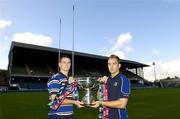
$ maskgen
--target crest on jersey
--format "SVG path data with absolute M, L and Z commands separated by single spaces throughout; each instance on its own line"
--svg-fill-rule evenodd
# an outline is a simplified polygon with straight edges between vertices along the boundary
M 116 87 L 118 84 L 118 82 L 115 82 L 113 85 Z

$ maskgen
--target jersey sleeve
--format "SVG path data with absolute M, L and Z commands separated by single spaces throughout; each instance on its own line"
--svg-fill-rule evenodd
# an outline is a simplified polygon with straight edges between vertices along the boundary
M 131 86 L 130 82 L 128 78 L 124 76 L 125 77 L 121 77 L 122 81 L 121 79 L 122 83 L 121 81 L 121 90 L 120 88 L 121 92 L 121 96 L 119 97 L 124 98 L 128 98 L 130 96 Z
M 49 95 L 56 94 L 61 90 L 64 90 L 66 84 L 65 83 L 64 79 L 60 77 L 55 75 L 56 76 L 54 76 L 48 81 L 47 86 L 48 84 L 48 89 Z

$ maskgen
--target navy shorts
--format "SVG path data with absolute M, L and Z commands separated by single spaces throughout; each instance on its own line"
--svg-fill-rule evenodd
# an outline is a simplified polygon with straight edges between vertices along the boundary
M 73 116 L 71 115 L 61 116 L 63 115 L 48 115 L 48 119 L 73 119 Z

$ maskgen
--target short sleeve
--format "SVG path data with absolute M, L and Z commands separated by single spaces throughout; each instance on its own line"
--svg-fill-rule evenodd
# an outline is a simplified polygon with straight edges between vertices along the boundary
M 53 94 L 57 93 L 58 92 L 59 92 L 61 85 L 59 84 L 59 80 L 55 79 L 56 78 L 51 78 L 48 82 L 47 86 L 48 84 L 48 91 L 50 95 Z
M 130 96 L 131 86 L 130 82 L 128 78 L 124 76 L 121 76 L 121 82 L 122 80 L 121 85 L 121 90 L 120 88 L 121 92 L 121 98 L 128 98 Z

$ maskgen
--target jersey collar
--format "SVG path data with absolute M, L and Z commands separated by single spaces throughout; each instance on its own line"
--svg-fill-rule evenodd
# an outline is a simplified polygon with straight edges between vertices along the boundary
M 68 76 L 65 75 L 61 72 L 58 73 L 61 75 L 62 75 L 68 79 Z
M 117 75 L 112 78 L 111 74 L 109 78 L 111 79 L 114 79 L 119 76 L 123 74 L 121 73 L 120 71 Z

